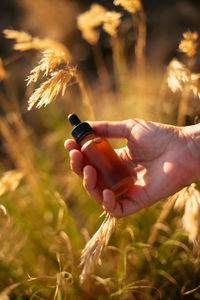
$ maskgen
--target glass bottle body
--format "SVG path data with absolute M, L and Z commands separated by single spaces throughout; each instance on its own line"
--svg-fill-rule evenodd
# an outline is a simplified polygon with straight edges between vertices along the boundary
M 85 160 L 85 164 L 90 164 L 96 169 L 99 183 L 102 188 L 107 188 L 112 190 L 116 196 L 124 194 L 130 187 L 133 183 L 133 178 L 127 168 L 106 139 L 94 136 L 96 134 L 91 134 L 86 136 L 82 139 L 80 143 L 81 147 L 81 151 L 83 154 Z

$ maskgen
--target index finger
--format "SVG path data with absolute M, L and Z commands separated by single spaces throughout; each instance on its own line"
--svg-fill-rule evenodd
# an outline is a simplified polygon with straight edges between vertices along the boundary
M 91 126 L 95 131 L 98 136 L 110 138 L 128 138 L 130 134 L 130 130 L 127 125 L 127 121 L 92 121 L 88 123 L 91 125 Z

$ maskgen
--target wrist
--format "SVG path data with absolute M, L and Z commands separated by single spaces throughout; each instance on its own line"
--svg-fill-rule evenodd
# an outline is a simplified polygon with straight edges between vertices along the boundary
M 198 124 L 196 125 L 182 127 L 182 132 L 185 138 L 186 144 L 186 146 L 189 151 L 191 158 L 187 163 L 190 164 L 193 169 L 194 175 L 194 179 L 200 178 L 200 124 Z

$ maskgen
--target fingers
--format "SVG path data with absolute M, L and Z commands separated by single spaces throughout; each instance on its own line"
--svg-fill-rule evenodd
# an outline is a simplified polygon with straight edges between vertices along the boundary
M 80 150 L 81 146 L 80 148 L 80 144 L 79 146 L 73 139 L 69 139 L 64 142 L 64 146 L 66 150 L 70 151 L 74 149 Z
M 75 150 L 71 150 L 69 154 L 70 156 L 70 165 L 72 170 L 78 175 L 82 178 L 83 178 L 83 173 L 84 161 L 82 153 L 78 150 L 74 149 Z
M 113 138 L 128 138 L 130 134 L 130 130 L 127 125 L 127 121 L 117 121 L 113 122 L 103 121 L 96 121 L 94 122 L 89 122 L 92 127 L 96 132 L 97 135 L 99 136 Z
M 97 183 L 97 175 L 96 171 L 92 166 L 88 165 L 84 167 L 83 172 L 83 183 L 84 187 L 87 191 L 90 196 L 99 204 L 102 204 L 102 191 L 100 187 Z

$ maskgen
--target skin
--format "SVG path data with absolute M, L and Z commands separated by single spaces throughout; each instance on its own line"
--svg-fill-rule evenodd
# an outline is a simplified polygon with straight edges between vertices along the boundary
M 95 169 L 89 165 L 84 166 L 83 161 L 83 156 L 80 151 L 80 147 L 74 140 L 70 139 L 65 141 L 65 147 L 69 152 L 70 156 L 71 168 L 74 172 L 83 178 L 83 184 L 89 195 L 99 204 L 103 205 L 104 209 L 112 215 L 119 218 L 132 214 L 143 208 L 150 206 L 159 200 L 169 196 L 175 193 L 185 186 L 189 184 L 200 176 L 200 147 L 199 134 L 200 130 L 199 126 L 179 127 L 135 119 L 116 122 L 90 122 L 90 124 L 96 132 L 97 136 L 108 138 L 122 138 L 127 140 L 126 148 L 116 149 L 117 153 L 127 166 L 136 180 L 132 187 L 122 196 L 116 199 L 112 191 L 108 189 L 102 190 L 97 183 L 97 174 Z

